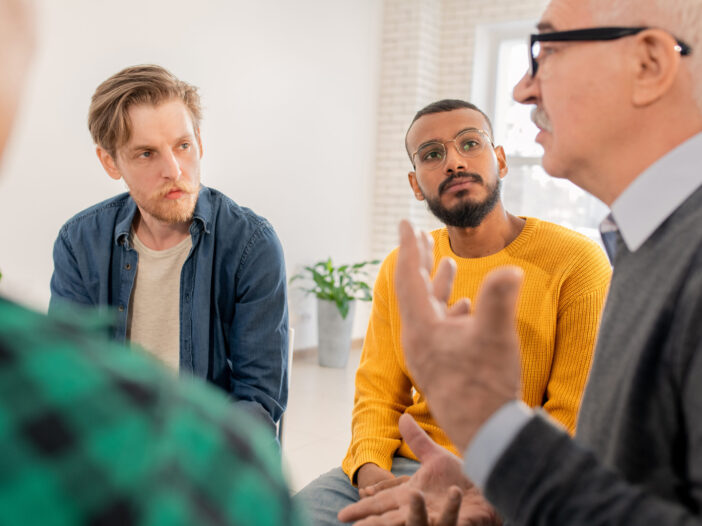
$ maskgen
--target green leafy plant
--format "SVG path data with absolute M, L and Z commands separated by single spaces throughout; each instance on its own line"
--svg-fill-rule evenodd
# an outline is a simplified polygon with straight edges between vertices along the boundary
M 348 265 L 334 266 L 331 257 L 324 261 L 320 261 L 310 266 L 305 266 L 303 271 L 295 275 L 290 279 L 290 283 L 299 280 L 305 280 L 312 285 L 300 288 L 309 294 L 314 294 L 317 298 L 334 302 L 344 320 L 348 314 L 350 302 L 356 299 L 363 301 L 372 301 L 371 287 L 369 283 L 370 277 L 367 267 L 371 265 L 377 265 L 380 260 L 365 261 Z

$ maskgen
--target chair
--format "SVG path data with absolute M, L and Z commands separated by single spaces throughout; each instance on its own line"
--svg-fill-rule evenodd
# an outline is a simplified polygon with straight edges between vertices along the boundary
M 288 383 L 288 395 L 290 391 L 293 358 L 294 336 L 294 329 L 289 327 L 289 336 L 288 359 L 287 377 Z M 280 446 L 282 452 L 283 445 L 283 435 L 284 427 L 285 411 L 281 416 L 278 423 L 277 430 L 277 436 Z

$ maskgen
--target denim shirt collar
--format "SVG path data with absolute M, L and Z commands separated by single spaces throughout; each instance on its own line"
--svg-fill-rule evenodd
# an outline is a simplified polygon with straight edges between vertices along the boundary
M 206 194 L 206 187 L 201 185 L 193 215 L 193 221 L 190 228 L 191 235 L 195 235 L 200 230 L 204 231 L 206 234 L 210 234 L 214 211 L 211 202 L 202 194 Z M 116 245 L 123 245 L 130 249 L 129 240 L 129 235 L 131 230 L 131 226 L 138 208 L 134 200 L 128 195 L 124 208 L 121 213 L 122 218 L 115 224 L 114 237 Z
M 212 202 L 207 198 L 209 195 L 206 187 L 201 185 L 196 205 L 194 210 L 193 219 L 198 221 L 198 223 L 193 222 L 193 224 L 198 224 L 203 231 L 207 234 L 211 234 L 211 226 L 214 220 L 214 212 Z M 191 232 L 193 231 L 191 227 Z

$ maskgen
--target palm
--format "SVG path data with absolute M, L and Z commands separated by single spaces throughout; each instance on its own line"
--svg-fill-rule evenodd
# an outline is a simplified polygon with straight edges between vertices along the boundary
M 444 450 L 424 463 L 411 479 L 406 483 L 408 488 L 415 488 L 423 492 L 429 524 L 434 525 L 439 523 L 441 515 L 448 505 L 450 487 L 459 486 L 463 491 L 457 524 L 461 526 L 486 526 L 500 523 L 494 511 L 476 488 L 465 477 L 462 472 L 460 460 Z M 409 499 L 403 506 L 409 514 Z
M 358 526 L 386 525 L 449 526 L 496 526 L 501 524 L 500 519 L 479 492 L 463 474 L 460 459 L 434 443 L 411 417 L 406 414 L 400 418 L 399 427 L 404 439 L 421 462 L 421 467 L 415 474 L 401 482 L 397 480 L 379 483 L 365 498 L 341 511 L 338 518 L 343 522 L 359 520 Z

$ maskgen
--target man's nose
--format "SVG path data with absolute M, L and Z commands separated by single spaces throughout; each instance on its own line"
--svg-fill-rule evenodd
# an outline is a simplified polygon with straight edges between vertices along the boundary
M 163 168 L 163 176 L 170 179 L 178 180 L 182 174 L 182 172 L 179 161 L 173 153 L 169 153 L 171 154 L 164 156 L 165 161 L 165 165 Z
M 458 144 L 453 140 L 452 142 L 445 144 L 446 152 L 446 159 L 444 169 L 446 173 L 453 172 L 465 171 L 466 167 L 466 158 L 458 152 Z
M 513 97 L 515 101 L 524 104 L 536 104 L 538 100 L 538 84 L 529 71 L 527 71 L 513 89 Z

